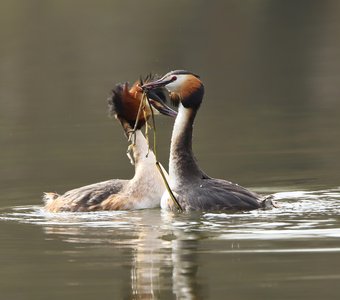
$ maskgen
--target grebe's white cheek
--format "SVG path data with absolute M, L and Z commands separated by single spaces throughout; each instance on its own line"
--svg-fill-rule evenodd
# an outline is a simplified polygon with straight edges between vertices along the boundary
M 171 82 L 170 83 L 166 85 L 167 90 L 171 92 L 175 92 L 179 91 L 181 87 L 184 83 L 186 80 L 186 76 L 180 75 L 179 75 L 175 81 Z
M 173 82 L 172 82 L 166 85 L 166 89 L 170 92 L 173 92 L 177 90 L 178 89 L 178 85 L 174 83 L 176 83 L 176 81 L 175 81 Z

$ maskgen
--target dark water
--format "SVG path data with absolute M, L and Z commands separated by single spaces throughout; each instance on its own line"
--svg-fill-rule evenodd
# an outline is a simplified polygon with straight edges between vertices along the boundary
M 0 255 L 0 299 L 87 299 L 100 298 L 221 299 L 338 299 L 340 295 L 340 67 L 340 2 L 336 1 L 189 1 L 5 1 L 0 2 Z M 134 173 L 125 155 L 127 144 L 118 123 L 106 116 L 106 96 L 116 82 L 131 81 L 151 71 L 161 74 L 180 67 L 201 74 L 206 90 L 205 100 L 198 114 L 195 128 L 194 149 L 201 166 L 211 176 L 229 179 L 264 194 L 274 193 L 280 207 L 273 210 L 233 214 L 217 213 L 169 214 L 156 209 L 131 212 L 75 213 L 47 214 L 42 210 L 41 195 L 44 191 L 63 191 L 110 178 L 129 178 Z M 160 117 L 157 121 L 159 157 L 165 164 L 167 160 L 172 120 Z

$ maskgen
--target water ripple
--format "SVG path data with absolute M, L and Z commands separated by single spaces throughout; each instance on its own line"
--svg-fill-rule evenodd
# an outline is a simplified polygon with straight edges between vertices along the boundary
M 281 192 L 273 195 L 280 207 L 270 210 L 260 210 L 234 213 L 218 212 L 174 214 L 157 210 L 96 212 L 78 213 L 48 213 L 40 206 L 19 206 L 0 210 L 0 221 L 6 221 L 39 225 L 44 227 L 49 233 L 80 234 L 82 228 L 106 229 L 99 232 L 100 237 L 110 234 L 113 229 L 117 235 L 121 232 L 130 232 L 131 234 L 139 232 L 144 228 L 153 229 L 158 232 L 160 236 L 167 236 L 167 232 L 183 232 L 177 238 L 189 239 L 199 235 L 204 238 L 223 240 L 245 240 L 249 239 L 266 240 L 279 240 L 323 237 L 340 238 L 340 188 L 315 191 L 301 191 Z M 97 230 L 94 235 L 99 235 Z

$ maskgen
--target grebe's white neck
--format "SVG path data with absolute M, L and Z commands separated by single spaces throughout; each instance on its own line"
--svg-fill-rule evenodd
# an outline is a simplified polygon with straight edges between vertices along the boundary
M 148 143 L 141 130 L 137 130 L 135 133 L 135 137 L 133 139 L 134 143 L 132 146 L 132 152 L 133 160 L 135 167 L 135 177 L 141 176 L 145 176 L 145 173 L 147 169 L 151 169 L 153 172 L 156 168 L 156 159 L 154 154 L 152 150 L 149 150 L 149 146 Z M 130 155 L 129 153 L 128 156 Z
M 196 176 L 200 176 L 201 172 L 197 164 L 192 151 L 192 140 L 193 124 L 196 114 L 196 110 L 190 108 L 186 108 L 180 103 L 177 116 L 175 122 L 172 135 L 171 142 L 170 156 L 169 167 L 169 172 L 170 180 L 174 185 L 180 181 L 186 180 L 190 178 L 194 178 Z
M 141 130 L 136 130 L 136 131 L 133 138 L 132 136 L 133 146 L 132 144 L 134 154 L 134 158 L 136 161 L 141 160 L 143 160 L 147 155 L 149 150 L 149 146 L 146 139 L 143 134 Z

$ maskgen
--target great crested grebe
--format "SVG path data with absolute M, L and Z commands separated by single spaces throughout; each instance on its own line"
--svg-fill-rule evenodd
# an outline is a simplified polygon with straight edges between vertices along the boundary
M 262 198 L 258 195 L 238 185 L 228 181 L 209 177 L 200 169 L 194 156 L 192 150 L 192 136 L 194 119 L 202 101 L 204 93 L 204 87 L 199 76 L 184 70 L 176 70 L 168 73 L 160 79 L 144 84 L 142 87 L 145 91 L 150 92 L 154 89 L 164 87 L 170 92 L 170 98 L 174 104 L 179 106 L 177 115 L 173 129 L 171 141 L 169 168 L 169 183 L 172 190 L 183 210 L 249 210 L 270 207 L 273 205 L 269 198 Z M 164 209 L 172 210 L 176 208 L 167 191 L 162 195 L 161 206 Z
M 135 175 L 131 180 L 113 179 L 89 185 L 71 190 L 62 195 L 55 193 L 45 193 L 43 199 L 45 203 L 45 209 L 50 212 L 71 211 L 122 210 L 132 210 L 159 207 L 161 197 L 165 190 L 163 181 L 155 165 L 156 161 L 155 155 L 149 148 L 148 143 L 141 130 L 147 119 L 151 114 L 151 108 L 146 104 L 144 113 L 140 114 L 133 139 L 131 160 L 135 167 Z M 120 121 L 126 136 L 129 137 L 135 125 L 139 107 L 143 97 L 140 85 L 137 81 L 129 90 L 127 83 L 118 85 L 112 90 L 112 94 L 108 100 L 110 112 Z M 150 102 L 158 111 L 175 116 L 176 112 L 167 107 L 159 97 L 159 93 L 150 94 Z

